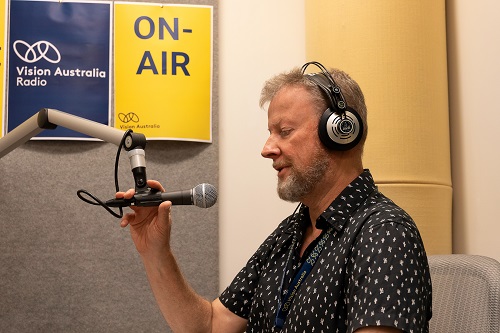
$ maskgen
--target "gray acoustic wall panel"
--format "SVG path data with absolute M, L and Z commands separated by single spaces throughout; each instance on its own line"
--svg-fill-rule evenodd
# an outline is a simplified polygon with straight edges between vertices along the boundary
M 100 207 L 86 204 L 76 196 L 77 189 L 85 189 L 104 200 L 114 198 L 114 162 L 117 146 L 101 142 L 52 141 L 30 141 L 0 159 L 0 332 L 170 332 L 157 306 L 151 291 L 139 256 L 130 237 L 128 228 L 122 230 L 117 219 Z M 162 141 L 150 141 L 146 148 L 147 178 L 160 180 L 168 190 L 187 189 L 204 182 L 218 186 L 218 155 L 217 42 L 217 1 L 189 1 L 184 3 L 214 6 L 213 143 Z M 174 206 L 173 213 L 172 245 L 182 271 L 197 292 L 211 300 L 218 296 L 218 204 L 205 210 L 194 206 Z M 126 154 L 121 154 L 119 176 L 121 190 L 133 187 L 133 180 Z

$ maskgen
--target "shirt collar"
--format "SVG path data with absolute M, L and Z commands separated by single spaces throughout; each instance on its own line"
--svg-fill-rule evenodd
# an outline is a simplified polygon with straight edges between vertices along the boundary
M 321 229 L 325 229 L 331 226 L 339 231 L 342 230 L 347 220 L 353 213 L 376 188 L 373 178 L 369 170 L 365 169 L 362 173 L 351 182 L 329 206 L 318 218 L 316 222 L 317 227 Z M 291 219 L 286 231 L 299 230 L 303 230 L 304 226 L 308 223 L 309 209 L 306 205 L 301 204 L 301 206 L 297 213 Z
M 344 226 L 346 221 L 353 213 L 366 199 L 376 188 L 373 178 L 369 170 L 365 169 L 362 173 L 349 184 L 321 215 L 320 218 L 323 222 L 323 227 L 330 225 L 340 231 Z M 326 221 L 327 225 L 324 224 Z M 318 220 L 318 225 L 320 224 Z

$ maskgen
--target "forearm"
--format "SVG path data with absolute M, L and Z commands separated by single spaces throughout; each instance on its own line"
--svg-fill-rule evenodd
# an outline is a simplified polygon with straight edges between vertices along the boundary
M 181 273 L 174 256 L 170 252 L 157 259 L 148 259 L 143 257 L 143 261 L 148 278 L 154 295 L 162 313 L 171 328 L 175 332 L 211 332 L 212 308 L 211 303 L 195 293 L 195 292 L 188 284 Z

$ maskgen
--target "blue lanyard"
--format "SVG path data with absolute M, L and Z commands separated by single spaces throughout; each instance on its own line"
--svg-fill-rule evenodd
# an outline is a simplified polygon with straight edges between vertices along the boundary
M 288 291 L 281 301 L 281 287 L 279 291 L 280 295 L 275 321 L 275 326 L 281 329 L 283 326 L 292 302 L 296 295 L 298 290 L 309 274 L 324 248 L 325 244 L 333 230 L 331 226 L 322 236 L 297 273 L 289 287 Z M 285 272 L 287 268 L 285 263 Z M 294 247 L 292 246 L 292 252 Z

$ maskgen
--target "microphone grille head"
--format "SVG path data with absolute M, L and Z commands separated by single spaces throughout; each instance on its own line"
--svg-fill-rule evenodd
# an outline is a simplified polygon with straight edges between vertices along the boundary
M 198 185 L 193 188 L 193 197 L 194 205 L 201 208 L 208 208 L 212 206 L 216 203 L 218 194 L 216 188 L 210 184 L 204 183 Z

